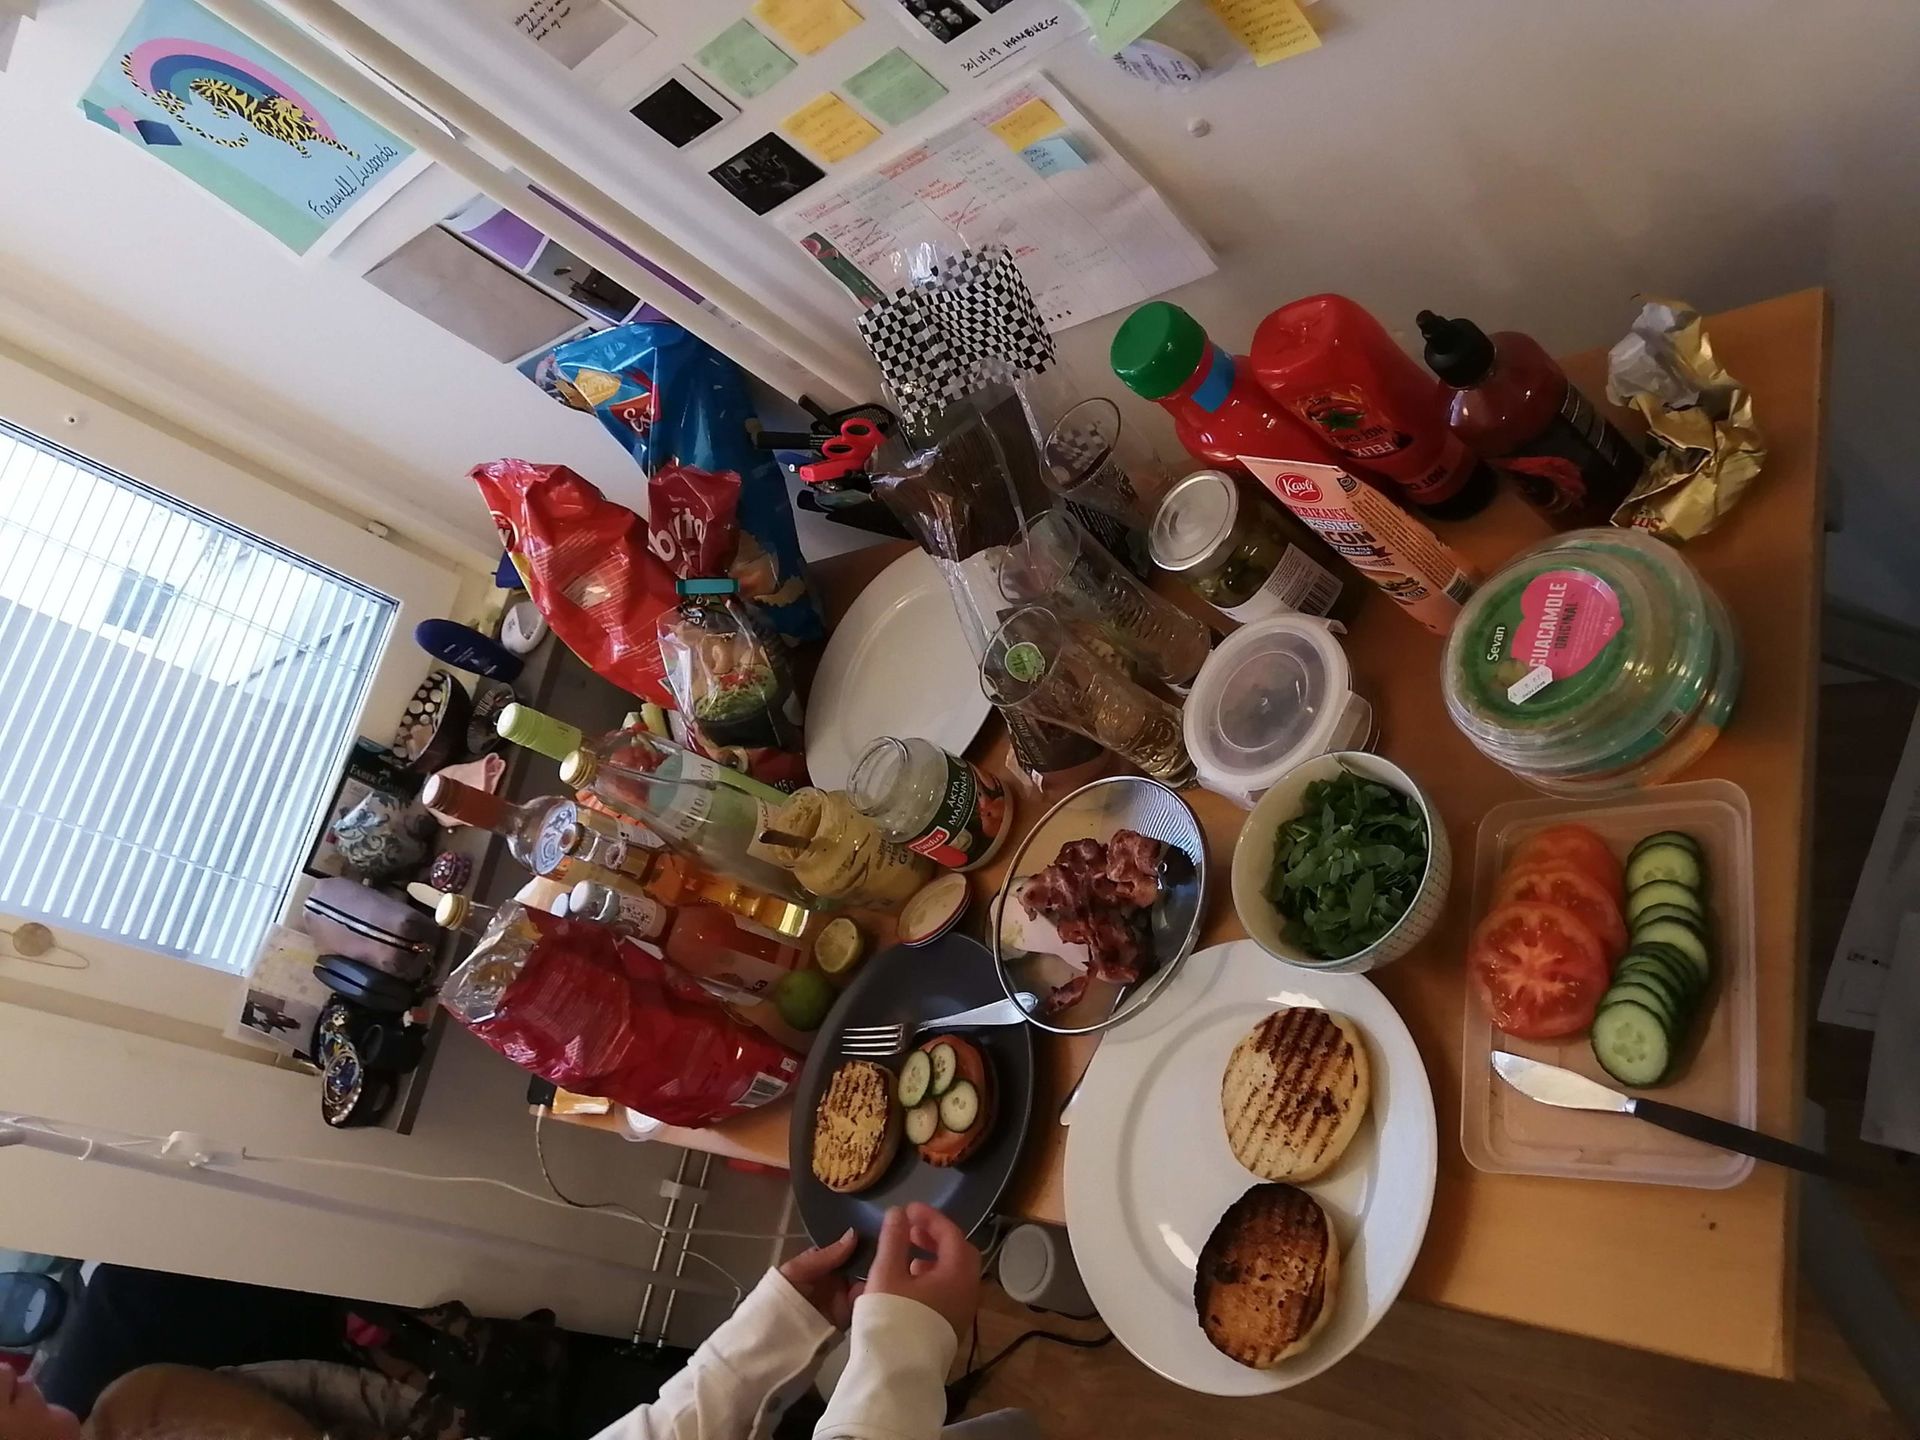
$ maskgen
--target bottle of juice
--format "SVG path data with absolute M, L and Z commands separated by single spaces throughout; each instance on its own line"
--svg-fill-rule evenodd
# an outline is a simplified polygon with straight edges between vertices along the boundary
M 1435 518 L 1461 519 L 1479 512 L 1494 496 L 1496 485 L 1490 469 L 1449 430 L 1442 390 L 1367 311 L 1346 297 L 1326 293 L 1291 302 L 1265 317 L 1256 332 L 1249 356 L 1257 382 L 1288 411 L 1311 426 L 1361 478 L 1378 477 L 1386 488 Z

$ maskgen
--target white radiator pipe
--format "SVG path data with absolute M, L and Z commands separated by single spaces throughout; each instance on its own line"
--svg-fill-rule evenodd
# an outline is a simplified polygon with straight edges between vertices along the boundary
M 715 302 L 732 322 L 703 308 L 581 222 L 532 193 L 510 175 L 437 126 L 309 33 L 255 0 L 202 0 L 207 8 L 537 229 L 546 234 L 756 376 L 794 400 L 804 394 L 834 406 L 870 399 L 877 388 L 876 375 L 848 369 L 840 357 L 770 307 L 679 246 L 331 0 L 277 0 L 278 5 L 454 126 L 487 146 L 541 188 Z

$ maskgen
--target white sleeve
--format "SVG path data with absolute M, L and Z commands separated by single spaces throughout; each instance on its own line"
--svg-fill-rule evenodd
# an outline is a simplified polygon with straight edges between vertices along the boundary
M 946 1410 L 945 1380 L 957 1348 L 957 1336 L 945 1318 L 920 1302 L 896 1295 L 865 1294 L 855 1303 L 848 1364 L 815 1431 L 815 1440 L 932 1440 L 944 1426 Z
M 777 1270 L 768 1273 L 733 1314 L 693 1355 L 685 1368 L 664 1384 L 656 1401 L 631 1412 L 605 1429 L 595 1440 L 746 1440 L 766 1434 L 789 1398 L 785 1392 L 811 1373 L 822 1347 L 837 1332 Z

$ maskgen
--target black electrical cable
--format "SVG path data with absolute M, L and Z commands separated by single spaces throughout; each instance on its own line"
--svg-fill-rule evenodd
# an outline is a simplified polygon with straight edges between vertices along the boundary
M 1018 1336 L 992 1357 L 975 1367 L 973 1363 L 978 1348 L 979 1326 L 976 1314 L 968 1350 L 968 1370 L 947 1386 L 947 1424 L 955 1423 L 964 1413 L 967 1406 L 977 1394 L 991 1371 L 1029 1341 L 1039 1339 L 1074 1348 L 1091 1350 L 1103 1347 L 1115 1339 L 1111 1330 L 1099 1337 L 1079 1338 L 1043 1329 L 1032 1329 Z

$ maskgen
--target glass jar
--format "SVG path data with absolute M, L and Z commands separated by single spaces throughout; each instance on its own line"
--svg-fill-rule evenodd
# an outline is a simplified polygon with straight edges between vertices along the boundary
M 933 867 L 929 861 L 887 838 L 874 821 L 854 808 L 844 792 L 804 788 L 778 806 L 763 803 L 754 848 L 784 867 L 815 896 L 855 905 L 896 908 L 927 882 Z
M 1598 528 L 1567 533 L 1525 552 L 1487 582 L 1467 605 L 1452 630 L 1442 668 L 1447 705 L 1456 726 L 1489 758 L 1546 793 L 1576 797 L 1609 794 L 1666 781 L 1691 764 L 1717 739 L 1737 703 L 1742 667 L 1738 640 L 1726 609 L 1677 550 L 1636 531 Z
M 875 822 L 886 837 L 948 869 L 967 871 L 988 863 L 999 849 L 1009 829 L 1010 807 L 1005 786 L 997 777 L 923 739 L 880 737 L 854 761 L 847 793 L 855 809 Z
M 1331 615 L 1343 592 L 1342 581 L 1289 536 L 1285 517 L 1245 490 L 1226 472 L 1209 470 L 1189 475 L 1169 490 L 1154 519 L 1150 535 L 1151 556 L 1158 567 L 1177 576 L 1216 609 L 1241 623 L 1292 612 L 1321 616 Z

